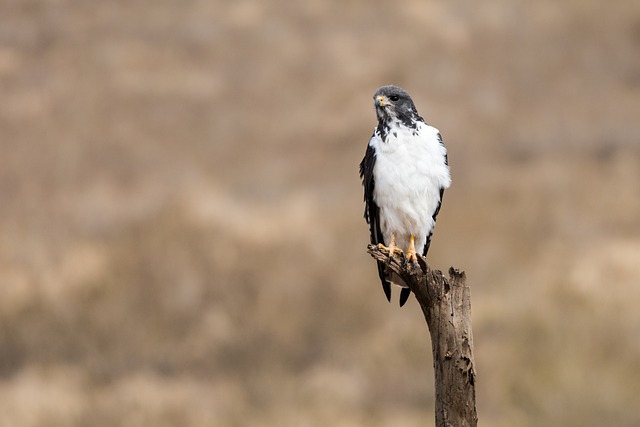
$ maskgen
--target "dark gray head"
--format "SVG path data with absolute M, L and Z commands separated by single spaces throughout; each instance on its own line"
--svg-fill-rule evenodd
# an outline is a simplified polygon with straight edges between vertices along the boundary
M 404 123 L 410 122 L 420 118 L 418 114 L 415 106 L 409 94 L 401 88 L 393 85 L 390 85 L 381 87 L 375 92 L 374 97 L 376 112 L 379 121 L 387 122 L 396 119 L 398 119 Z

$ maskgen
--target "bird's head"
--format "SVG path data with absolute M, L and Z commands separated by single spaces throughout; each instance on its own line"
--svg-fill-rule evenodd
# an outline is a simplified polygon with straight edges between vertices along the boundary
M 379 88 L 374 95 L 374 102 L 378 119 L 386 122 L 394 119 L 398 119 L 402 120 L 412 118 L 417 116 L 417 112 L 414 104 L 409 94 L 400 87 L 390 85 Z

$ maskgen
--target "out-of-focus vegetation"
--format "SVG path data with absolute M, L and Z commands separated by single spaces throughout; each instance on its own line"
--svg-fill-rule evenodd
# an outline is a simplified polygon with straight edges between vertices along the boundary
M 415 300 L 402 309 L 386 302 L 366 247 L 368 236 L 357 169 L 375 121 L 371 96 L 379 85 L 394 83 L 408 89 L 425 119 L 443 132 L 455 184 L 446 194 L 429 258 L 433 266 L 445 269 L 452 264 L 466 270 L 472 291 L 480 422 L 487 426 L 640 426 L 640 309 L 640 3 L 626 0 L 431 2 L 139 1 L 104 2 L 0 1 L 0 426 L 418 426 L 433 418 L 433 392 L 429 338 Z

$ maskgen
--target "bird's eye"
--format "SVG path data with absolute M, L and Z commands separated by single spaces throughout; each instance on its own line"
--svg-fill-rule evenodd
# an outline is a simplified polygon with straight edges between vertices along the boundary
M 392 95 L 388 98 L 392 101 L 395 102 L 399 100 L 399 96 L 397 95 Z

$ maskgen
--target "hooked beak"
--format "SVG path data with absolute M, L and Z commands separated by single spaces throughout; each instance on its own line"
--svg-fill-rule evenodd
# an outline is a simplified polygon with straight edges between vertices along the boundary
M 375 98 L 375 103 L 376 107 L 384 107 L 392 105 L 388 99 L 388 98 L 382 95 L 380 95 Z

